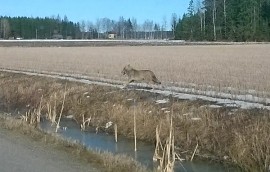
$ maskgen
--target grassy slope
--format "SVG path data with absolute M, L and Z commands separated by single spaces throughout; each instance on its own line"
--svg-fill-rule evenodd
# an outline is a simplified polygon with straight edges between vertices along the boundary
M 156 126 L 160 125 L 162 129 L 161 136 L 161 140 L 166 138 L 169 125 L 169 118 L 172 114 L 174 124 L 176 145 L 180 148 L 180 151 L 187 151 L 187 153 L 181 155 L 188 159 L 197 143 L 199 144 L 198 151 L 196 157 L 203 156 L 213 156 L 221 160 L 225 157 L 227 162 L 231 162 L 236 164 L 246 171 L 265 171 L 270 164 L 270 148 L 269 144 L 270 140 L 270 121 L 269 112 L 256 109 L 252 110 L 238 110 L 233 112 L 229 109 L 224 108 L 214 109 L 203 106 L 208 102 L 194 101 L 183 101 L 170 99 L 170 103 L 159 105 L 155 103 L 155 100 L 163 98 L 158 95 L 152 95 L 148 93 L 136 91 L 127 91 L 114 88 L 91 85 L 87 85 L 40 77 L 6 73 L 2 73 L 0 80 L 0 97 L 2 102 L 2 106 L 6 111 L 10 111 L 16 108 L 24 115 L 23 111 L 30 111 L 39 107 L 40 102 L 42 95 L 42 113 L 45 117 L 48 112 L 48 105 L 54 106 L 58 115 L 61 109 L 65 85 L 67 84 L 66 92 L 67 96 L 65 102 L 64 115 L 73 115 L 80 125 L 83 118 L 87 118 L 91 117 L 91 125 L 96 127 L 103 128 L 107 122 L 111 121 L 117 124 L 118 128 L 118 133 L 127 137 L 133 137 L 133 114 L 135 110 L 137 117 L 137 137 L 140 139 L 154 142 L 155 138 L 155 130 Z M 128 99 L 136 99 L 136 106 L 130 101 Z M 113 132 L 112 129 L 107 132 Z M 171 112 L 165 113 L 166 110 Z

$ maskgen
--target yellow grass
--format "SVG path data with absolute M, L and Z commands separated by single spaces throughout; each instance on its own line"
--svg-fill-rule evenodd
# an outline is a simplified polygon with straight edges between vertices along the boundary
M 34 70 L 38 70 L 82 74 L 92 76 L 97 76 L 121 80 L 125 79 L 121 74 L 121 70 L 125 65 L 130 64 L 136 68 L 143 69 L 147 68 L 154 71 L 163 84 L 172 82 L 184 85 L 187 83 L 194 83 L 201 86 L 197 88 L 204 88 L 201 84 L 215 86 L 219 88 L 224 87 L 231 87 L 243 90 L 253 90 L 269 92 L 270 88 L 270 44 L 256 44 L 252 45 L 220 45 L 190 46 L 126 46 L 104 47 L 40 47 L 36 48 L 32 47 L 0 47 L 0 67 L 5 68 Z

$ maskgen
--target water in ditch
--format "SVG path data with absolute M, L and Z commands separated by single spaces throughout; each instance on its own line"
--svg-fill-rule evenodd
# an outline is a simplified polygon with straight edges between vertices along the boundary
M 153 144 L 146 143 L 141 141 L 137 142 L 137 152 L 134 151 L 134 140 L 121 137 L 118 138 L 118 142 L 116 144 L 114 136 L 104 133 L 100 133 L 96 134 L 94 131 L 82 132 L 78 124 L 74 121 L 70 119 L 62 119 L 60 123 L 59 135 L 66 139 L 76 140 L 88 148 L 94 150 L 106 151 L 111 152 L 115 154 L 125 154 L 132 157 L 150 169 L 153 169 L 155 165 L 153 162 L 154 146 Z M 234 168 L 225 167 L 220 164 L 216 163 L 212 163 L 204 161 L 196 161 L 192 162 L 186 161 L 182 161 L 181 164 L 177 161 L 175 165 L 175 172 L 181 171 L 194 172 L 221 172 L 236 171 Z M 55 128 L 51 126 L 51 123 L 47 121 L 43 121 L 40 125 L 41 129 L 45 130 L 47 132 L 54 132 Z

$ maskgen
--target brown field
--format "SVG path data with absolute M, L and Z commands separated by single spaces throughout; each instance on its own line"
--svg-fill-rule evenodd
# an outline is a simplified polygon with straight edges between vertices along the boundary
M 199 89 L 207 85 L 216 86 L 217 88 L 228 87 L 236 88 L 239 90 L 254 90 L 263 92 L 264 95 L 269 93 L 270 89 L 270 44 L 246 44 L 242 45 L 206 45 L 172 46 L 134 46 L 90 47 L 0 47 L 0 68 L 36 70 L 39 71 L 48 71 L 80 74 L 120 80 L 126 80 L 120 73 L 125 65 L 130 64 L 136 68 L 141 69 L 152 69 L 164 85 L 174 83 L 174 84 L 183 86 L 192 83 L 196 84 Z

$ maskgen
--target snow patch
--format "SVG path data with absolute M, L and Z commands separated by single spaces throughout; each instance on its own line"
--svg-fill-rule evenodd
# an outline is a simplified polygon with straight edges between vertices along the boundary
M 212 102 L 212 103 L 227 107 L 235 107 L 245 109 L 251 109 L 255 108 L 264 109 L 270 110 L 270 98 L 260 97 L 249 94 L 241 95 L 237 95 L 228 93 L 213 91 L 207 91 L 197 90 L 193 88 L 184 88 L 172 86 L 152 85 L 151 84 L 152 89 L 133 88 L 136 90 L 140 90 L 160 94 L 166 96 L 171 96 L 178 99 L 189 100 L 202 100 Z M 54 72 L 42 71 L 26 70 L 28 71 L 5 69 L 0 69 L 0 71 L 8 72 L 25 74 L 35 76 L 39 76 L 48 77 L 67 80 L 77 82 L 88 84 L 93 84 L 97 85 L 114 87 L 119 88 L 123 87 L 124 82 L 108 79 L 93 77 L 86 76 L 75 74 L 66 74 Z M 169 102 L 168 98 L 163 100 L 157 100 L 156 103 L 159 104 L 167 103 Z M 248 91 L 253 93 L 253 90 Z
M 196 121 L 200 121 L 202 119 L 197 117 L 195 118 L 196 117 L 192 118 L 191 119 L 191 120 Z
M 160 100 L 156 100 L 156 104 L 164 104 L 169 102 L 169 99 L 164 99 Z

